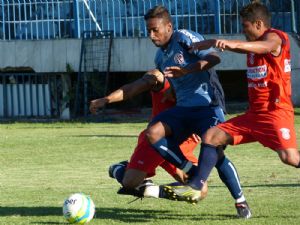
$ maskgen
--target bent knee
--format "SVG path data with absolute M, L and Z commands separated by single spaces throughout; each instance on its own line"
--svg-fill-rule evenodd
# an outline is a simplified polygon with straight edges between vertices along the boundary
M 202 142 L 211 145 L 216 146 L 227 145 L 232 143 L 232 137 L 222 130 L 217 127 L 213 127 L 209 129 L 208 129 L 206 133 L 204 134 L 202 138 Z
M 131 169 L 129 169 L 125 174 L 123 179 L 122 182 L 123 187 L 127 189 L 132 189 L 137 187 L 143 182 L 146 177 L 146 173 L 142 171 Z
M 299 150 L 293 149 L 289 149 L 285 150 L 277 150 L 277 152 L 282 162 L 285 164 L 296 167 L 299 166 L 300 160 L 300 152 L 297 151 Z
M 151 126 L 147 129 L 145 134 L 150 144 L 154 144 L 159 140 L 165 136 L 165 132 L 163 124 L 159 122 Z

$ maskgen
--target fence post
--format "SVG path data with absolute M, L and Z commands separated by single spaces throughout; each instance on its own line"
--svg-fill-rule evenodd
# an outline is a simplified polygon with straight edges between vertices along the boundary
M 1 6 L 2 12 L 2 25 L 3 37 L 0 39 L 5 40 L 6 39 L 5 36 L 5 18 L 4 7 L 5 9 L 4 4 L 4 0 L 1 0 L 2 8 Z
M 74 0 L 73 4 L 73 8 L 74 22 L 74 37 L 76 38 L 80 38 L 80 32 L 81 34 L 80 27 L 79 11 L 79 4 L 78 0 Z
M 216 34 L 221 34 L 221 22 L 220 7 L 220 2 L 219 0 L 215 0 L 215 21 L 214 19 L 215 25 L 215 30 Z
M 295 16 L 296 12 L 295 9 L 295 5 L 294 0 L 291 0 L 291 18 L 292 32 L 297 33 L 296 19 Z

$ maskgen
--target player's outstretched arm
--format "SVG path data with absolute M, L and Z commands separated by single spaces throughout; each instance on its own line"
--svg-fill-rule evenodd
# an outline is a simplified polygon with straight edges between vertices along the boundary
M 123 101 L 135 96 L 143 92 L 151 90 L 152 88 L 160 83 L 163 83 L 163 78 L 164 80 L 162 73 L 158 70 L 151 70 L 146 73 L 143 77 L 131 83 L 124 85 L 118 89 L 114 91 L 105 97 L 93 100 L 90 103 L 90 111 L 92 114 L 96 114 L 97 110 L 104 107 L 107 104 Z
M 227 50 L 239 53 L 250 53 L 261 54 L 272 53 L 275 55 L 280 52 L 281 44 L 281 40 L 279 36 L 275 33 L 268 33 L 263 40 L 255 41 L 230 40 L 218 39 L 211 39 L 198 42 L 192 44 L 190 51 L 199 50 L 204 50 L 209 48 L 212 47 L 220 49 L 222 51 Z

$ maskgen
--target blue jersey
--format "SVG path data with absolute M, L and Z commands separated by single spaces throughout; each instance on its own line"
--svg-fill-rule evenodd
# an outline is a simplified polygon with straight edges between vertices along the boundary
M 176 98 L 177 106 L 181 106 L 185 107 L 219 105 L 223 106 L 224 100 L 223 91 L 219 83 L 217 75 L 212 69 L 208 71 L 190 73 L 178 78 L 168 78 L 176 94 Z M 189 48 L 193 42 L 198 42 L 205 39 L 201 35 L 195 32 L 187 30 L 178 30 L 174 32 L 166 49 L 160 48 L 157 52 L 155 59 L 156 68 L 163 72 L 166 67 L 175 66 L 184 67 L 189 64 L 194 63 L 202 59 L 209 54 L 216 51 L 212 49 L 196 51 L 189 53 Z

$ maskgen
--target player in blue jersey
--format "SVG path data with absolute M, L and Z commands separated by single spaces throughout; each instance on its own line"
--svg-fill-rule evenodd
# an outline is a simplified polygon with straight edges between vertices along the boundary
M 146 134 L 149 142 L 153 147 L 157 151 L 168 161 L 185 172 L 192 175 L 194 170 L 192 163 L 187 160 L 181 152 L 179 148 L 180 143 L 193 133 L 197 133 L 200 137 L 207 129 L 224 121 L 224 100 L 223 91 L 216 73 L 212 68 L 220 62 L 219 56 L 211 49 L 203 51 L 194 51 L 190 53 L 189 49 L 192 43 L 201 41 L 203 38 L 200 34 L 187 30 L 178 30 L 174 31 L 171 17 L 167 9 L 162 6 L 156 6 L 148 11 L 144 18 L 146 22 L 148 34 L 151 40 L 158 49 L 155 60 L 156 67 L 165 74 L 171 84 L 176 96 L 176 106 L 164 112 L 153 118 L 148 127 Z M 223 154 L 218 156 L 218 162 L 216 166 L 220 177 L 227 187 L 236 201 L 236 207 L 239 217 L 246 218 L 250 217 L 251 213 L 242 191 L 236 169 L 230 161 Z M 200 158 L 205 157 L 209 158 L 211 155 L 200 155 Z M 178 199 L 181 196 L 174 196 Z M 170 198 L 175 197 L 170 194 Z M 205 160 L 209 163 L 209 159 Z M 194 202 L 192 198 L 190 202 Z

